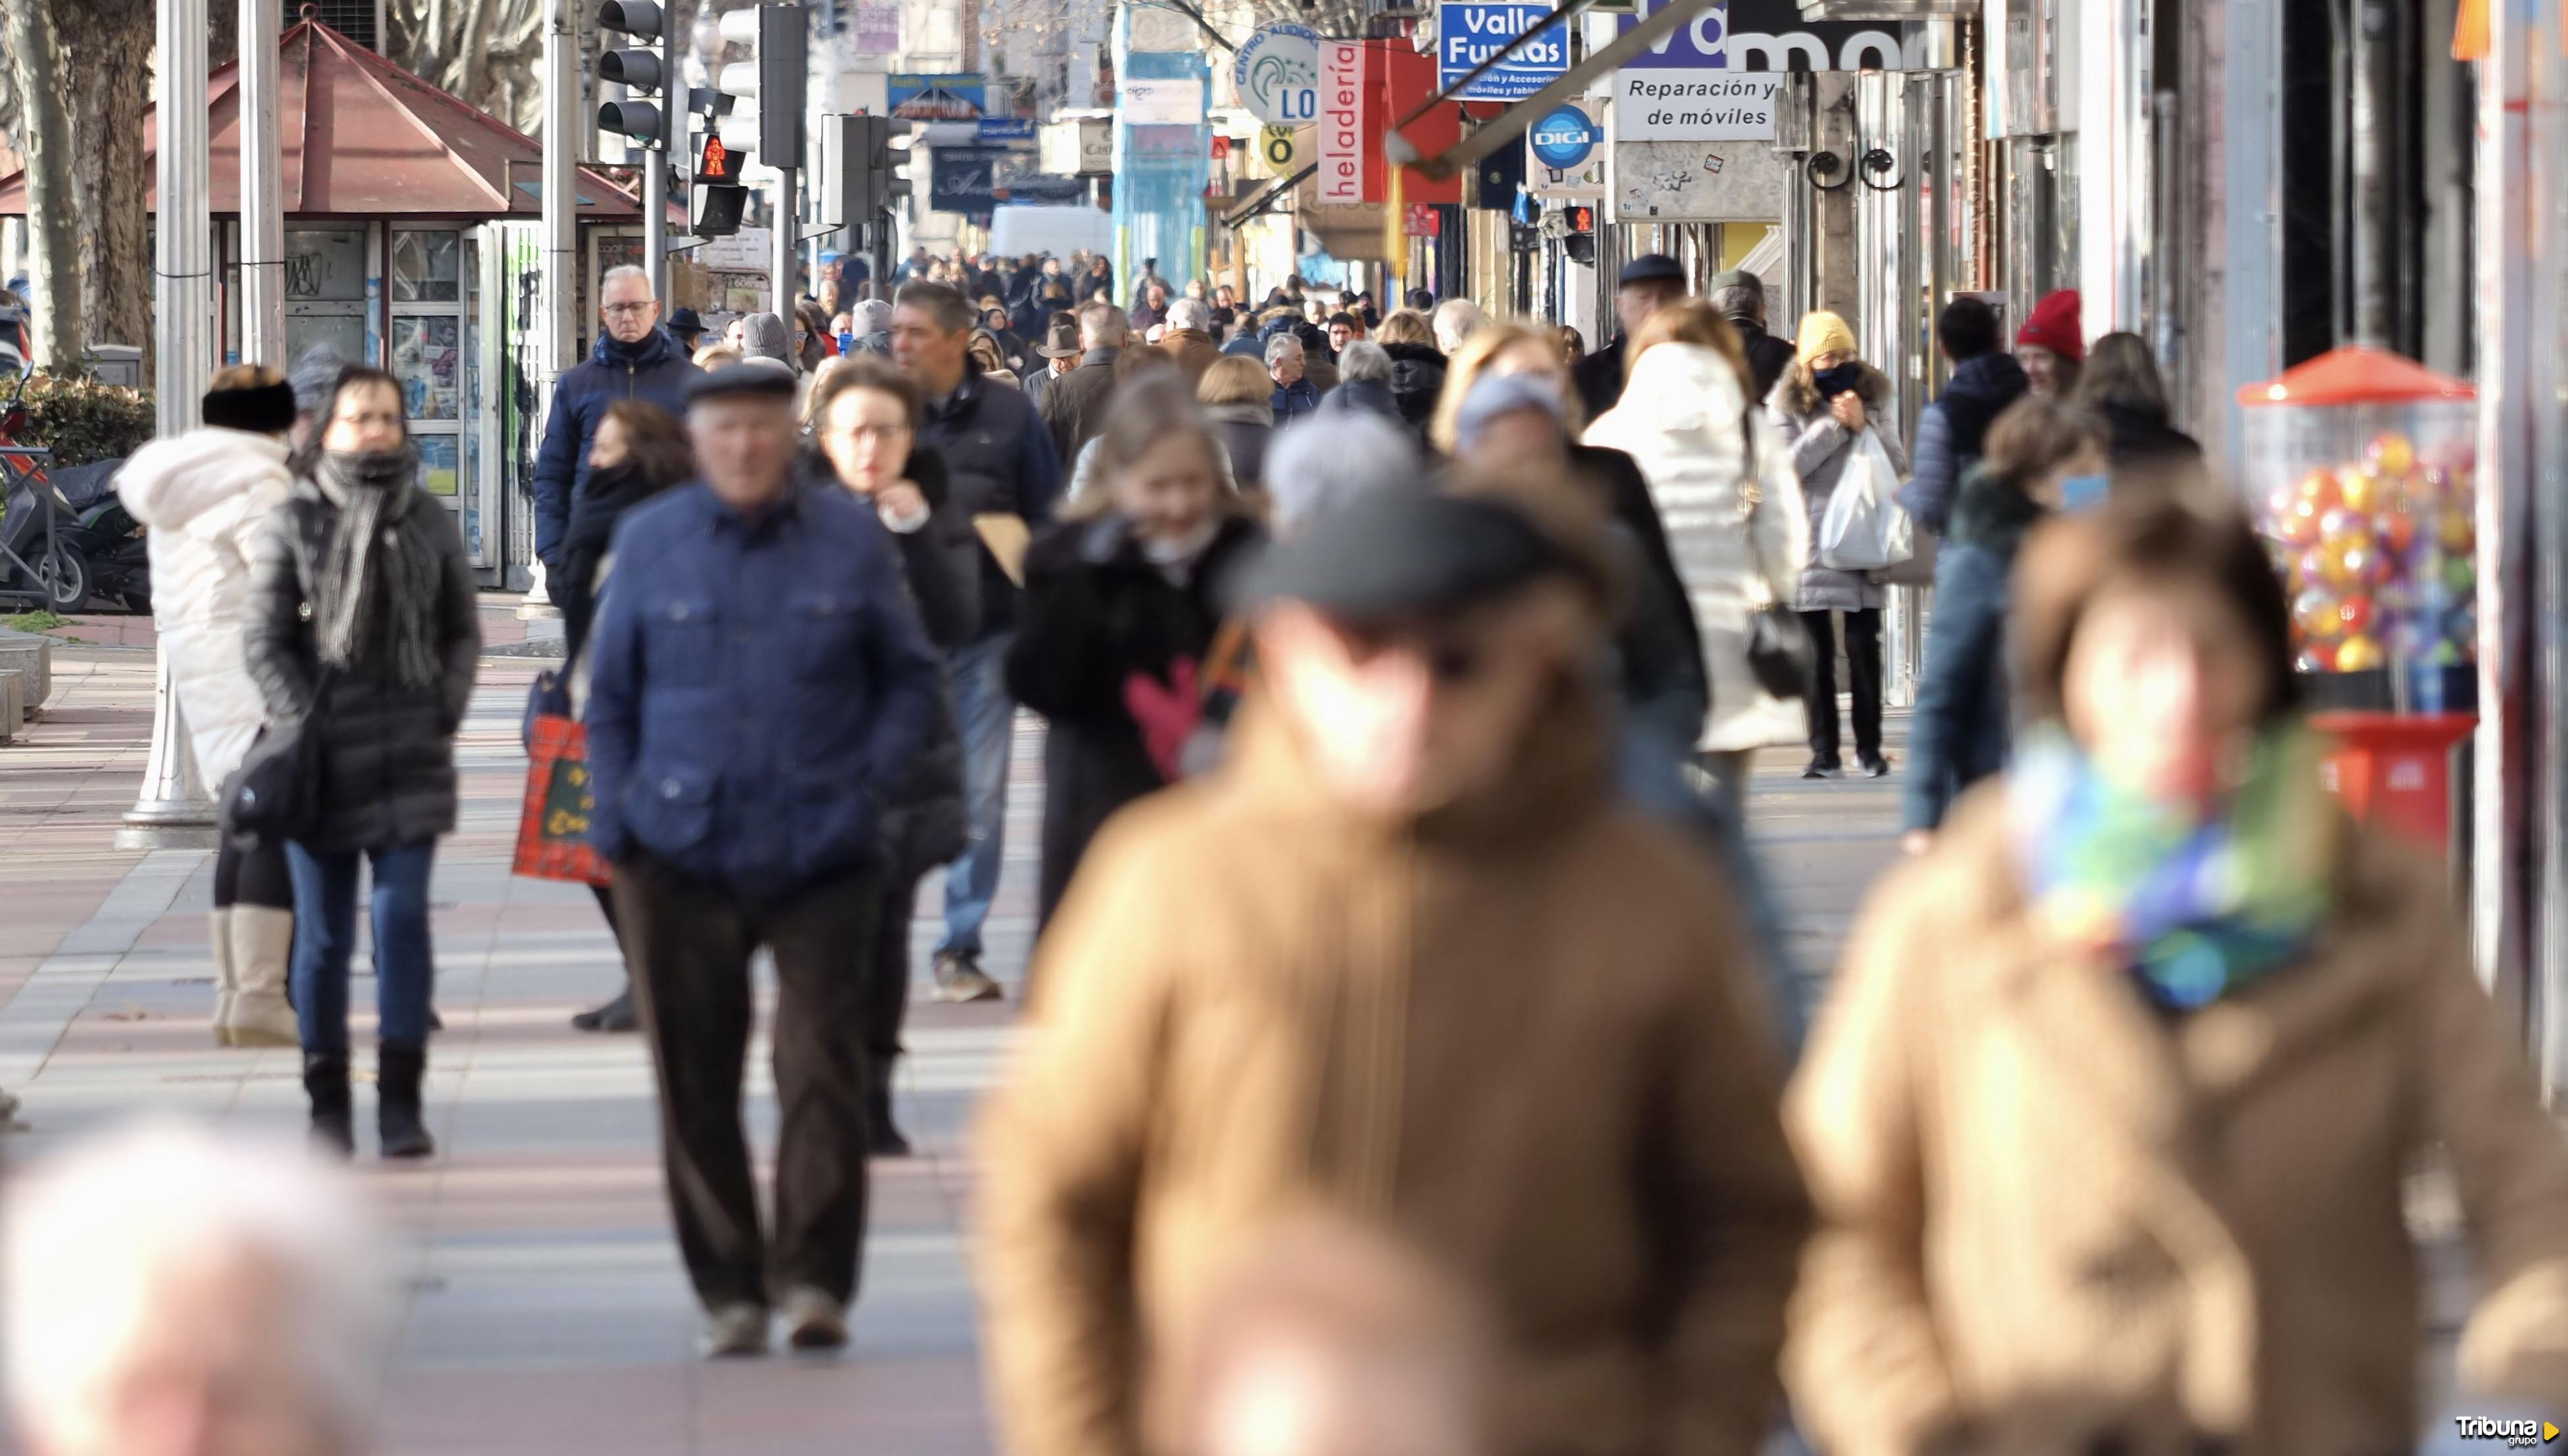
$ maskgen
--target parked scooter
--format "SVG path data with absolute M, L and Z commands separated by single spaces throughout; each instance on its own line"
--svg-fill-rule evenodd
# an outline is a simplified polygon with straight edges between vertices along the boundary
M 62 538 L 65 551 L 79 558 L 75 565 L 90 600 L 113 599 L 137 614 L 150 614 L 151 574 L 146 528 L 130 514 L 115 489 L 116 476 L 125 461 L 121 457 L 53 471 L 53 480 L 76 514 L 76 521 L 65 525 Z

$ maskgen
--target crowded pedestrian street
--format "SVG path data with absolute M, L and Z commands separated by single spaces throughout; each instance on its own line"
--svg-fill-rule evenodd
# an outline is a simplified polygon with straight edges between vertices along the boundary
M 388 1456 L 759 1456 L 832 1449 L 963 1456 L 992 1452 L 964 1223 L 976 1178 L 966 1133 L 1018 1032 L 1016 997 L 1032 932 L 1042 728 L 1028 718 L 1017 732 L 1010 862 L 990 924 L 988 966 L 1011 994 L 1008 1002 L 939 1007 L 918 996 L 897 1097 L 917 1157 L 876 1163 L 874 1211 L 850 1351 L 843 1357 L 761 1363 L 703 1362 L 694 1349 L 699 1315 L 682 1277 L 661 1193 L 649 1059 L 639 1038 L 581 1036 L 565 1020 L 617 977 L 614 945 L 579 888 L 509 875 L 525 769 L 515 717 L 540 658 L 488 657 L 458 750 L 466 808 L 434 883 L 440 1070 L 430 1086 L 439 1160 L 367 1173 L 401 1237 L 406 1311 L 377 1450 Z M 295 1051 L 216 1049 L 203 1036 L 214 987 L 201 920 L 209 853 L 107 849 L 149 746 L 152 657 L 148 649 L 65 646 L 55 658 L 56 703 L 0 778 L 0 919 L 13 929 L 0 954 L 0 1082 L 20 1095 L 23 1129 L 4 1143 L 9 1161 L 36 1159 L 146 1108 L 204 1118 L 233 1130 L 292 1136 L 306 1115 Z M 1757 840 L 1773 858 L 1805 965 L 1829 964 L 1864 887 L 1894 853 L 1896 794 L 1884 784 L 1798 782 L 1778 752 L 1755 795 Z M 772 1143 L 776 1111 L 762 1047 L 752 1057 L 752 1136 Z M 933 937 L 932 894 L 915 935 L 922 982 Z

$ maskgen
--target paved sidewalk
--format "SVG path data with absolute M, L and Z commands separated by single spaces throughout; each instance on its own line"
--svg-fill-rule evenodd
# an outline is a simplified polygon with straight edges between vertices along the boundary
M 429 1092 L 442 1155 L 422 1167 L 359 1163 L 398 1229 L 412 1299 L 381 1424 L 380 1452 L 545 1456 L 738 1456 L 846 1450 L 897 1456 L 974 1456 L 994 1449 L 983 1410 L 962 1221 L 974 1177 L 962 1145 L 973 1101 L 1002 1065 L 1033 921 L 1041 733 L 1029 725 L 1017 738 L 1008 870 L 989 929 L 990 969 L 1013 993 L 1003 1006 L 944 1008 L 926 1000 L 925 967 L 937 926 L 934 889 L 924 895 L 913 959 L 917 986 L 898 1111 L 921 1156 L 876 1164 L 874 1218 L 850 1354 L 708 1366 L 692 1355 L 697 1322 L 661 1200 L 651 1073 L 639 1040 L 572 1033 L 565 1019 L 613 990 L 620 974 L 612 943 L 585 889 L 508 875 L 523 768 L 516 728 L 534 660 L 487 658 L 460 747 L 465 799 L 460 832 L 443 845 L 432 899 L 445 1032 L 434 1044 Z M 114 827 L 138 790 L 148 744 L 153 658 L 146 651 L 67 647 L 56 656 L 57 695 L 26 744 L 0 748 L 0 1085 L 23 1095 L 26 1130 L 4 1144 L 9 1160 L 42 1154 L 81 1133 L 148 1110 L 176 1111 L 291 1137 L 305 1122 L 296 1052 L 215 1048 L 205 1028 L 213 992 L 202 910 L 209 902 L 209 854 L 113 850 Z M 1800 782 L 1797 754 L 1766 754 L 1753 798 L 1754 826 L 1807 975 L 1830 966 L 1864 889 L 1892 857 L 1898 780 Z M 753 1055 L 752 1135 L 772 1145 L 776 1111 L 764 1047 Z M 360 953 L 355 1033 L 371 1041 L 368 956 Z M 2447 1311 L 2459 1286 L 2449 1247 L 2437 1252 Z M 2427 1359 L 2437 1384 L 2448 1369 L 2447 1343 Z

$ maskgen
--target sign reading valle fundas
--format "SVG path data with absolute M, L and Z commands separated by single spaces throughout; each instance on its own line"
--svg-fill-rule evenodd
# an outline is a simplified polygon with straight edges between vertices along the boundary
M 1268 127 L 1301 127 L 1317 120 L 1320 77 L 1320 37 L 1309 28 L 1291 24 L 1273 24 L 1258 29 L 1238 51 L 1233 72 L 1234 85 L 1243 107 Z
M 1541 117 L 1527 130 L 1526 189 L 1537 199 L 1601 200 L 1607 187 L 1607 134 L 1602 115 L 1602 101 L 1574 98 Z
M 1438 9 L 1437 40 L 1440 91 L 1449 89 L 1526 32 L 1539 32 L 1460 94 L 1464 99 L 1503 101 L 1528 98 L 1565 73 L 1568 63 L 1568 27 L 1547 3 L 1493 3 L 1489 0 L 1443 0 Z
M 1843 22 L 1804 22 L 1794 0 L 1733 0 L 1712 6 L 1628 62 L 1615 74 L 1615 143 L 1770 140 L 1781 72 L 1902 69 L 1904 58 L 1896 30 Z M 1626 30 L 1666 0 L 1636 0 L 1636 16 L 1615 21 Z

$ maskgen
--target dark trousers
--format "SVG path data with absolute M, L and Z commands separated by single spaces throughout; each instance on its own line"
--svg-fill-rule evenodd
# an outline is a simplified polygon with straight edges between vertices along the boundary
M 270 842 L 244 850 L 225 835 L 218 845 L 212 888 L 213 905 L 217 910 L 239 905 L 290 911 L 294 905 L 292 883 L 283 842 Z
M 922 876 L 886 876 L 874 933 L 864 1001 L 864 1043 L 876 1075 L 885 1075 L 902 1050 L 901 1035 L 910 989 L 910 943 L 915 895 Z
M 845 1303 L 855 1295 L 867 1199 L 864 1008 L 885 872 L 872 862 L 782 899 L 758 899 L 683 874 L 645 853 L 616 865 L 614 896 L 642 1025 L 651 1047 L 660 1095 L 664 1169 L 681 1251 L 699 1298 L 709 1309 L 740 1303 L 764 1305 L 791 1288 L 809 1285 Z M 774 1022 L 774 1070 L 781 1110 L 773 1240 L 763 1237 L 753 1167 L 740 1112 L 753 1012 L 750 959 L 761 944 L 773 952 L 781 994 Z
M 1881 748 L 1882 695 L 1881 615 L 1877 608 L 1842 613 L 1845 626 L 1844 643 L 1856 751 L 1859 761 L 1879 757 Z M 1811 690 L 1804 699 L 1810 749 L 1817 758 L 1838 758 L 1840 751 L 1836 673 L 1837 649 L 1831 612 L 1805 611 L 1799 613 L 1815 648 L 1815 665 Z

